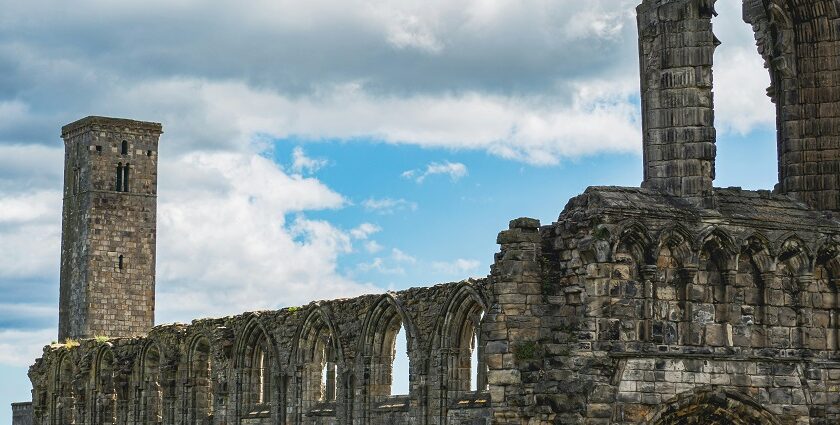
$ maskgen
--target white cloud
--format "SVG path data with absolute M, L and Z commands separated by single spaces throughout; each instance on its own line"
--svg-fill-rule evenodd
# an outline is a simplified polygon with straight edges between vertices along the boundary
M 360 263 L 357 266 L 358 270 L 364 272 L 368 272 L 375 271 L 382 274 L 391 275 L 403 275 L 406 273 L 404 268 L 400 266 L 390 266 L 386 265 L 385 261 L 382 257 L 377 257 L 372 260 L 373 261 Z
M 368 235 L 379 230 L 368 223 L 346 232 L 325 221 L 306 219 L 303 211 L 340 208 L 345 204 L 344 198 L 315 179 L 285 175 L 275 163 L 259 155 L 230 153 L 194 153 L 163 164 L 161 172 L 158 255 L 158 308 L 163 322 L 234 313 L 250 310 L 302 304 L 317 299 L 326 299 L 377 291 L 371 286 L 355 282 L 336 271 L 338 257 L 351 251 L 353 239 Z M 289 224 L 284 218 L 292 212 L 297 215 Z
M 382 230 L 379 226 L 369 223 L 363 223 L 350 231 L 351 236 L 357 239 L 365 240 L 371 235 L 379 232 Z
M 28 194 L 11 195 L 0 192 L 0 255 L 0 279 L 25 278 L 41 278 L 54 277 L 58 275 L 61 234 L 61 192 L 44 190 Z M 0 281 L 0 289 L 9 283 Z
M 448 262 L 433 262 L 432 267 L 437 271 L 450 275 L 459 275 L 475 272 L 481 264 L 481 262 L 477 260 L 467 259 L 459 259 L 461 258 Z
M 373 240 L 369 240 L 369 241 L 364 242 L 364 247 L 367 252 L 373 254 L 380 252 L 381 250 L 385 248 L 380 244 L 377 242 Z
M 401 199 L 383 198 L 368 198 L 362 202 L 362 206 L 368 211 L 375 212 L 379 214 L 386 215 L 392 214 L 399 211 L 416 211 L 418 207 L 417 203 L 400 198 Z
M 40 357 L 44 346 L 56 339 L 57 332 L 56 329 L 43 329 L 23 331 L 8 329 L 0 329 L 0 363 L 13 366 L 19 366 L 23 367 L 31 365 L 34 359 Z
M 306 155 L 302 147 L 298 146 L 293 149 L 293 162 L 291 167 L 292 171 L 299 174 L 306 173 L 314 173 L 328 164 L 328 161 L 324 159 L 311 158 Z
M 448 175 L 452 181 L 457 181 L 467 175 L 468 171 L 466 166 L 461 163 L 445 161 L 442 163 L 433 162 L 427 165 L 425 170 L 419 169 L 406 171 L 401 174 L 403 178 L 411 179 L 421 184 L 427 177 L 435 175 Z
M 404 263 L 412 263 L 410 264 L 416 263 L 416 258 L 396 248 L 392 249 L 391 257 L 394 261 Z

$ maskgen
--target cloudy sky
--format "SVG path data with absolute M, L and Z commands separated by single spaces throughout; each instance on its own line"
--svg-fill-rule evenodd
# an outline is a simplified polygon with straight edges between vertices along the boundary
M 251 1 L 147 0 L 143 2 L 0 0 L 0 373 L 6 382 L 0 390 L 0 422 L 8 417 L 8 402 L 29 398 L 26 369 L 43 346 L 56 338 L 63 145 L 58 137 L 60 126 L 87 115 L 104 115 L 162 122 L 158 231 L 158 323 L 307 303 L 311 300 L 403 288 L 487 274 L 494 250 L 495 235 L 513 217 L 528 216 L 554 221 L 568 199 L 591 184 L 639 185 L 641 178 L 637 47 L 633 0 L 437 0 Z M 764 93 L 770 81 L 755 50 L 748 26 L 740 21 L 740 1 L 720 0 L 715 32 L 723 42 L 716 55 L 716 108 L 719 153 L 717 185 L 771 188 L 775 180 L 773 110 Z

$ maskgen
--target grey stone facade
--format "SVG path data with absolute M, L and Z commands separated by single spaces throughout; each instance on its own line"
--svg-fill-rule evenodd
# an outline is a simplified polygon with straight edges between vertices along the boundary
M 839 104 L 834 95 L 840 73 L 840 0 L 744 0 L 745 20 L 753 24 L 759 49 L 773 75 L 769 93 L 779 109 L 778 132 L 780 182 L 773 192 L 713 187 L 715 151 L 711 66 L 716 41 L 711 26 L 715 0 L 645 0 L 639 8 L 645 179 L 642 188 L 592 187 L 570 201 L 555 223 L 544 225 L 530 218 L 515 219 L 496 239 L 500 246 L 488 277 L 387 293 L 152 328 L 144 309 L 137 310 L 146 326 L 115 329 L 107 338 L 88 338 L 49 346 L 31 368 L 34 424 L 296 424 L 412 425 L 459 424 L 840 425 L 840 217 L 838 213 Z M 396 336 L 401 327 L 408 337 L 409 394 L 392 394 L 391 382 Z M 120 300 L 122 290 L 106 275 L 88 285 L 104 292 L 85 295 Z M 62 262 L 62 275 L 86 272 L 89 264 Z M 98 241 L 116 254 L 123 246 L 118 239 Z M 90 311 L 67 309 L 87 321 Z M 65 236 L 65 241 L 88 241 L 88 237 Z M 469 359 L 477 349 L 479 359 L 475 369 Z M 119 319 L 134 324 L 132 315 Z
M 32 408 L 32 402 L 26 402 L 24 403 L 13 403 L 11 404 L 13 418 L 12 419 L 12 425 L 33 425 Z
M 162 132 L 160 124 L 101 117 L 88 117 L 62 127 L 62 134 L 65 144 L 65 176 L 63 210 L 59 316 L 59 341 L 69 338 L 90 338 L 95 336 L 128 337 L 146 334 L 154 322 L 155 255 L 158 139 Z

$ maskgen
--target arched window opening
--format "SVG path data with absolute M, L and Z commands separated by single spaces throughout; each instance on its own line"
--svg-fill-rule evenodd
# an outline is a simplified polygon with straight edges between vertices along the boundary
M 207 338 L 201 337 L 194 344 L 190 357 L 189 368 L 190 390 L 189 408 L 188 412 L 190 416 L 189 424 L 204 425 L 212 423 L 213 411 L 212 365 L 210 351 L 210 346 Z
M 363 398 L 360 402 L 364 408 L 361 413 L 365 415 L 369 411 L 386 406 L 393 408 L 397 404 L 409 403 L 407 396 L 414 396 L 409 376 L 413 359 L 409 354 L 413 348 L 412 326 L 407 317 L 402 314 L 399 302 L 393 295 L 389 294 L 380 298 L 367 315 L 363 328 L 362 337 L 359 342 L 361 354 L 365 360 L 360 392 Z
M 255 403 L 258 404 L 264 404 L 268 400 L 267 393 L 269 378 L 267 371 L 268 367 L 267 356 L 264 350 L 261 347 L 257 349 L 255 357 L 256 362 L 256 366 L 254 370 L 254 381 Z
M 129 180 L 130 166 L 131 165 L 127 164 L 123 167 L 123 180 L 122 178 L 123 184 L 122 191 L 125 192 L 129 192 Z
M 122 163 L 118 163 L 116 170 L 115 191 L 120 192 L 122 191 L 123 185 L 123 175 L 124 177 L 123 167 Z
M 141 382 L 141 415 L 144 420 L 143 423 L 150 424 L 162 424 L 164 417 L 164 387 L 162 384 L 161 354 L 157 345 L 150 345 L 146 350 L 143 360 Z
M 406 336 L 402 324 L 395 335 L 392 344 L 393 349 L 392 353 L 391 382 L 391 395 L 406 395 L 410 393 L 410 384 L 409 380 L 410 372 L 410 364 L 408 354 L 408 348 Z
M 486 391 L 488 387 L 486 378 L 487 374 L 487 366 L 483 360 L 483 346 L 481 337 L 480 324 L 484 317 L 484 312 L 482 312 L 477 324 L 473 328 L 473 338 L 471 344 L 470 366 L 471 368 L 470 391 Z
M 295 387 L 299 389 L 291 406 L 290 410 L 298 422 L 306 423 L 304 417 L 314 414 L 320 417 L 335 415 L 337 407 L 333 404 L 336 400 L 338 391 L 339 367 L 341 360 L 340 345 L 333 333 L 333 327 L 327 310 L 318 307 L 312 310 L 300 329 L 293 355 L 297 371 L 298 383 Z
M 94 401 L 94 419 L 96 425 L 112 425 L 117 423 L 117 407 L 118 401 L 115 377 L 114 359 L 113 354 L 110 350 L 105 350 L 101 355 L 97 368 L 96 375 L 97 379 L 96 384 L 96 395 Z
M 253 324 L 248 336 L 245 340 L 240 362 L 241 371 L 240 392 L 240 407 L 245 415 L 253 417 L 269 417 L 273 414 L 271 406 L 275 401 L 272 376 L 274 361 L 273 351 L 267 336 L 258 325 Z
M 685 241 L 681 242 L 677 239 L 668 242 L 661 247 L 657 261 L 657 266 L 659 274 L 654 293 L 656 316 L 652 324 L 652 340 L 657 343 L 664 344 L 690 343 L 685 332 L 679 332 L 686 327 L 681 324 L 688 322 L 688 298 L 690 279 L 683 265 L 683 256 L 679 253 L 685 250 Z
M 52 425 L 62 425 L 75 423 L 75 417 L 76 397 L 73 386 L 72 379 L 74 375 L 73 367 L 68 355 L 65 355 L 60 362 L 56 373 L 55 382 L 55 388 L 52 414 L 53 420 Z
M 326 402 L 331 402 L 336 400 L 336 372 L 337 368 L 334 349 L 332 347 L 332 341 L 328 340 L 322 351 L 323 367 L 321 374 L 322 378 L 321 382 L 323 390 L 321 392 L 321 401 Z
M 121 155 L 127 155 L 128 153 L 128 142 L 124 140 L 123 140 L 121 144 Z
M 730 301 L 732 306 L 730 314 L 730 319 L 733 325 L 733 345 L 741 347 L 762 347 L 766 346 L 767 333 L 765 317 L 766 305 L 766 291 L 767 285 L 773 285 L 774 274 L 771 270 L 772 259 L 762 242 L 754 238 L 747 242 L 738 259 L 737 284 L 731 287 Z

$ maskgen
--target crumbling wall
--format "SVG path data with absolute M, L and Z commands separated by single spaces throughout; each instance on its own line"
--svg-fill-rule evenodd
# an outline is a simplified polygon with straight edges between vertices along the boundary
M 113 339 L 97 338 L 48 346 L 29 372 L 33 387 L 35 424 L 344 424 L 399 424 L 476 423 L 489 416 L 489 397 L 485 390 L 471 392 L 469 382 L 472 335 L 480 334 L 479 323 L 491 296 L 486 278 L 350 299 L 316 302 L 309 305 L 273 311 L 254 312 L 231 317 L 155 327 L 147 337 Z M 410 394 L 392 395 L 390 389 L 395 335 L 400 326 L 407 335 L 410 366 Z M 466 385 L 452 385 L 466 379 Z M 484 381 L 487 373 L 478 372 Z
M 704 420 L 709 424 L 772 423 L 834 424 L 840 421 L 840 330 L 839 253 L 840 221 L 823 216 L 783 196 L 737 190 L 715 190 L 717 210 L 703 210 L 682 199 L 643 189 L 617 188 L 592 188 L 571 201 L 556 223 L 541 227 L 543 291 L 542 301 L 531 309 L 541 312 L 539 335 L 532 350 L 514 361 L 522 381 L 514 384 L 521 403 L 504 423 L 621 424 L 670 424 Z M 714 411 L 739 404 L 753 416 L 737 420 Z M 677 416 L 663 406 L 682 411 Z M 772 422 L 758 420 L 766 415 Z

